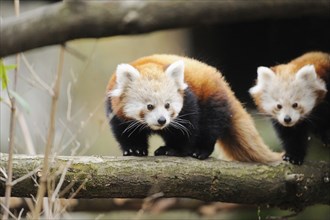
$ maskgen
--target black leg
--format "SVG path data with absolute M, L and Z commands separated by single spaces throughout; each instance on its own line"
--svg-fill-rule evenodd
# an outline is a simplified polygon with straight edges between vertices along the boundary
M 200 159 L 204 159 L 208 158 L 211 153 L 213 152 L 217 139 L 227 136 L 229 129 L 231 125 L 231 120 L 230 113 L 231 111 L 228 105 L 227 101 L 221 99 L 216 97 L 210 97 L 209 99 L 202 102 L 200 102 L 200 113 L 199 128 L 200 128 L 198 137 L 194 147 L 194 151 L 193 151 L 191 156 Z
M 320 136 L 321 140 L 325 146 L 330 146 L 330 103 L 329 101 L 325 101 L 321 103 L 312 111 L 312 112 L 309 118 L 312 121 L 311 126 L 315 134 Z
M 307 150 L 308 132 L 307 126 L 304 124 L 299 124 L 293 127 L 284 127 L 277 123 L 274 123 L 274 126 L 280 139 L 281 139 L 283 147 L 286 152 L 284 156 L 283 155 L 283 160 L 288 161 L 293 164 L 300 165 L 304 162 L 305 155 Z
M 191 154 L 192 157 L 202 160 L 206 159 L 210 156 L 214 149 L 214 146 L 216 142 L 216 138 L 209 137 L 206 135 L 202 135 L 200 139 L 197 141 L 196 142 L 195 147 L 192 153 Z
M 160 133 L 160 134 L 164 140 L 166 146 L 162 146 L 158 148 L 155 152 L 155 156 L 167 155 L 168 156 L 187 156 L 191 154 L 194 144 L 196 137 L 196 129 L 192 128 L 192 127 L 189 123 L 187 124 L 181 122 L 181 123 L 180 127 L 174 126 L 176 127 L 171 126 L 165 130 Z M 186 127 L 186 129 L 183 129 L 182 126 Z
M 148 156 L 148 136 L 150 135 L 150 131 L 146 128 L 143 129 L 142 125 L 138 122 L 134 120 L 132 121 L 126 122 L 122 120 L 115 116 L 112 119 L 110 123 L 112 128 L 112 130 L 116 139 L 119 143 L 122 150 L 124 156 Z
M 325 130 L 322 134 L 321 132 L 321 139 L 325 147 L 330 147 L 330 129 L 329 130 Z
M 164 140 L 166 146 L 162 146 L 155 151 L 155 156 L 163 155 L 174 156 L 187 156 L 192 154 L 193 148 L 195 144 L 196 137 L 198 133 L 199 111 L 199 107 L 197 101 L 197 97 L 188 89 L 185 90 L 185 95 L 184 104 L 182 109 L 178 117 L 173 120 L 167 128 L 159 132 L 158 132 Z

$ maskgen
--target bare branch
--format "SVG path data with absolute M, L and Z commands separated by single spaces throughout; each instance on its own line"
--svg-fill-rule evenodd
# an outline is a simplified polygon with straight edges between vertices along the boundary
M 14 151 L 15 136 L 16 124 L 16 113 L 17 109 L 15 97 L 11 96 L 9 90 L 7 86 L 7 91 L 9 99 L 10 99 L 11 107 L 10 121 L 9 134 L 9 143 L 8 147 L 9 155 L 7 163 L 7 174 L 8 176 L 6 180 L 5 198 L 4 202 L 4 206 L 8 208 L 9 210 L 10 204 L 10 200 L 12 188 L 12 178 L 13 174 L 12 167 L 12 159 Z M 14 74 L 14 79 L 12 87 L 12 91 L 16 92 L 17 90 L 17 86 L 18 74 L 20 67 L 20 55 L 16 53 L 16 66 Z M 15 12 L 15 16 L 19 16 L 20 11 L 19 8 L 19 0 L 15 0 L 14 2 Z M 4 220 L 8 219 L 9 215 L 8 209 L 4 209 L 4 213 L 2 217 L 3 220 Z
M 54 95 L 53 92 L 52 88 L 38 76 L 38 75 L 34 70 L 32 66 L 28 61 L 24 54 L 22 52 L 22 58 L 24 63 L 29 71 L 32 75 L 36 82 L 40 84 L 39 85 L 45 90 L 49 92 L 48 93 L 52 96 Z
M 294 1 L 280 1 L 276 0 L 258 1 L 243 1 L 239 0 L 221 1 L 150 1 L 146 0 L 134 1 L 82 1 L 70 0 L 43 7 L 23 14 L 18 18 L 9 18 L 4 20 L 0 28 L 1 37 L 0 40 L 0 57 L 4 57 L 12 54 L 48 45 L 61 44 L 70 40 L 82 38 L 98 38 L 119 35 L 136 34 L 172 28 L 178 28 L 209 24 L 220 24 L 244 21 L 252 21 L 264 19 L 274 19 L 297 18 L 304 16 L 325 17 L 330 17 L 330 1 L 312 1 L 308 0 Z
M 36 206 L 35 205 L 35 210 L 33 212 L 33 217 L 34 219 L 38 219 L 40 215 L 42 200 L 46 192 L 47 183 L 49 175 L 49 163 L 50 163 L 49 159 L 51 152 L 53 144 L 53 142 L 55 134 L 55 116 L 57 111 L 57 107 L 60 90 L 61 80 L 63 71 L 64 55 L 64 48 L 62 47 L 61 46 L 60 51 L 59 59 L 56 78 L 55 83 L 53 89 L 53 93 L 51 106 L 50 119 L 49 125 L 46 145 L 45 150 L 42 171 L 42 175 L 40 179 L 40 182 L 38 190 Z

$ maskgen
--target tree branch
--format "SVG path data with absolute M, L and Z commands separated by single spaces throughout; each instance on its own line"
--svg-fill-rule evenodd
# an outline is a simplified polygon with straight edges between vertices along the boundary
M 143 33 L 171 28 L 189 27 L 208 24 L 217 24 L 252 21 L 264 19 L 274 19 L 297 18 L 305 16 L 321 17 L 325 17 L 329 18 L 330 5 L 330 1 L 312 1 L 308 0 L 296 1 L 280 1 L 276 0 L 260 1 L 243 1 L 239 0 L 221 1 L 150 1 L 146 0 L 134 1 L 82 1 L 78 3 L 76 0 L 70 0 L 54 4 L 24 13 L 19 18 L 8 18 L 3 21 L 0 28 L 0 58 L 13 54 L 31 49 L 49 45 L 60 44 L 70 40 L 82 38 L 95 38 L 119 35 Z
M 330 174 L 330 164 L 323 162 L 312 163 L 308 162 L 301 166 L 292 165 L 285 162 L 267 165 L 219 161 L 211 158 L 202 162 L 192 158 L 164 157 L 80 157 L 62 156 L 53 161 L 51 169 L 55 172 L 57 168 L 67 166 L 68 160 L 72 162 L 67 172 L 59 196 L 69 198 L 79 186 L 80 190 L 74 198 L 143 198 L 159 192 L 163 193 L 165 197 L 185 197 L 208 201 L 218 201 L 234 203 L 266 205 L 298 210 L 304 207 L 315 204 L 330 204 L 329 178 Z M 37 156 L 15 155 L 13 163 L 13 179 L 19 178 L 41 164 L 43 157 Z M 32 178 L 28 178 L 13 186 L 12 196 L 21 197 L 29 197 L 36 194 L 37 188 Z M 1 154 L 0 167 L 4 167 L 8 158 L 8 154 Z M 0 187 L 0 196 L 4 195 L 5 184 L 1 182 Z M 60 177 L 60 172 L 57 177 L 58 182 Z M 40 170 L 36 176 L 40 175 Z

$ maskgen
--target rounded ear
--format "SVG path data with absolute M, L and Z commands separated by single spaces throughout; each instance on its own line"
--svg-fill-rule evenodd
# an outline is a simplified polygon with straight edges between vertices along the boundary
M 269 84 L 276 76 L 274 72 L 269 68 L 268 67 L 260 66 L 257 70 L 258 77 L 257 78 L 257 82 L 255 86 L 251 88 L 250 87 L 249 93 L 251 94 L 255 94 L 259 92 Z
M 138 70 L 129 64 L 120 64 L 117 66 L 116 73 L 116 81 L 118 85 L 123 85 L 133 81 L 140 76 L 140 74 Z
M 304 66 L 300 69 L 297 71 L 295 78 L 297 79 L 309 81 L 316 80 L 317 78 L 317 73 L 316 73 L 314 65 L 306 65 Z
M 166 70 L 165 69 L 165 74 L 169 77 L 173 79 L 178 87 L 178 88 L 183 90 L 187 88 L 187 84 L 184 81 L 184 62 L 181 60 L 179 60 L 175 62 L 168 66 Z
M 297 71 L 295 78 L 297 80 L 303 80 L 306 84 L 307 85 L 311 86 L 318 95 L 319 100 L 320 99 L 323 99 L 325 96 L 327 92 L 326 84 L 322 79 L 318 78 L 314 65 L 306 65 Z
M 120 64 L 117 66 L 116 73 L 116 88 L 110 92 L 109 96 L 120 96 L 123 92 L 123 90 L 127 85 L 135 80 L 140 77 L 140 74 L 138 70 L 129 64 Z
M 275 73 L 269 68 L 268 67 L 260 66 L 260 68 L 259 66 L 257 70 L 258 76 L 258 83 L 263 83 L 261 84 L 269 82 L 275 77 Z

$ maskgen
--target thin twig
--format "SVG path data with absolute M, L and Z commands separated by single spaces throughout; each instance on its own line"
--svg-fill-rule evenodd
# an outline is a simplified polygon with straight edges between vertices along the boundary
M 8 177 L 6 173 L 4 168 L 2 167 L 0 167 L 0 171 L 3 175 L 5 178 L 6 180 Z
M 8 213 L 8 217 L 7 218 L 9 217 L 9 214 L 12 218 L 17 219 L 15 215 L 12 213 L 10 211 L 6 206 L 1 203 L 2 204 L 0 204 L 2 208 L 5 212 L 3 213 Z M 3 219 L 4 217 L 6 215 L 3 215 Z
M 24 200 L 27 205 L 29 209 L 29 210 L 33 210 L 34 208 L 33 201 L 34 203 L 33 197 L 32 195 L 32 198 L 24 198 Z
M 71 91 L 71 87 L 72 83 L 70 82 L 68 83 L 67 92 L 68 105 L 67 112 L 67 120 L 70 122 L 72 118 L 71 117 L 72 101 Z
M 12 188 L 13 162 L 14 142 L 15 124 L 16 106 L 16 102 L 15 98 L 11 96 L 8 87 L 7 88 L 8 97 L 10 98 L 11 108 L 9 138 L 8 156 L 7 175 L 8 175 L 6 183 L 5 198 L 4 206 L 4 210 L 2 218 L 4 220 L 8 219 L 10 213 L 9 209 L 10 205 L 10 200 Z M 17 79 L 20 62 L 20 56 L 18 53 L 16 56 L 16 67 L 14 73 L 13 91 L 17 91 Z M 14 0 L 15 12 L 15 13 L 18 18 L 20 11 L 20 9 L 19 0 Z
M 12 182 L 12 186 L 13 186 L 18 183 L 30 177 L 35 174 L 39 169 L 40 171 L 40 167 L 39 167 L 35 168 L 35 169 L 20 177 L 13 181 Z
M 20 112 L 18 108 L 16 110 L 16 116 L 19 124 L 25 141 L 27 153 L 31 155 L 36 155 L 36 153 L 35 148 L 33 143 L 31 134 L 26 122 L 24 115 Z
M 90 179 L 86 178 L 85 179 L 77 189 L 68 199 L 68 200 L 72 199 L 77 195 L 87 182 L 87 181 Z M 65 212 L 68 206 L 68 204 L 66 204 L 61 211 L 61 214 Z
M 10 200 L 12 188 L 12 177 L 13 161 L 14 143 L 15 123 L 16 106 L 16 102 L 14 97 L 11 96 L 9 91 L 7 87 L 7 91 L 9 98 L 10 96 L 11 108 L 10 122 L 9 139 L 8 155 L 7 174 L 6 186 L 5 195 L 5 199 L 4 206 L 1 207 L 6 207 L 6 209 L 4 209 L 4 214 L 1 219 L 5 220 L 8 219 L 9 215 L 8 211 L 10 206 Z M 17 71 L 18 67 L 17 65 L 15 72 L 14 81 L 14 90 L 15 88 Z
M 83 130 L 100 107 L 102 106 L 103 102 L 99 102 L 99 103 L 89 115 L 86 119 L 87 120 L 82 121 L 80 126 L 76 131 L 74 134 L 72 134 L 70 139 L 65 143 L 60 146 L 62 146 L 59 151 L 60 152 L 64 151 L 77 137 Z
M 38 74 L 36 73 L 31 65 L 23 53 L 21 53 L 23 61 L 27 68 L 34 78 L 39 85 L 44 89 L 52 96 L 54 95 L 53 92 L 52 88 L 38 76 Z
M 36 155 L 35 148 L 32 140 L 31 135 L 29 130 L 24 116 L 16 106 L 16 117 L 20 126 L 23 136 L 25 140 L 26 147 L 28 154 L 32 155 Z M 2 100 L 2 103 L 6 105 L 11 109 L 11 105 L 10 101 L 6 100 Z
M 57 109 L 58 100 L 60 89 L 62 74 L 63 70 L 64 56 L 64 49 L 63 45 L 60 49 L 59 61 L 58 66 L 56 80 L 53 89 L 54 96 L 53 94 L 52 98 L 52 102 L 51 106 L 50 119 L 48 132 L 47 141 L 45 149 L 44 158 L 43 164 L 42 175 L 40 179 L 40 184 L 38 190 L 37 197 L 37 201 L 35 209 L 33 212 L 33 219 L 38 219 L 40 218 L 40 214 L 43 198 L 45 194 L 48 175 L 49 169 L 49 157 L 52 149 L 55 132 L 55 117 Z
M 85 185 L 87 182 L 87 181 L 91 179 L 91 178 L 89 175 L 88 177 L 84 179 L 84 180 L 74 193 L 68 198 L 71 199 L 75 198 L 75 197 Z
M 16 218 L 19 220 L 22 218 L 22 215 L 24 211 L 24 209 L 23 207 L 19 213 L 18 217 Z
M 72 162 L 73 161 L 68 161 L 65 167 L 62 172 L 60 179 L 55 189 L 51 199 L 51 202 L 55 202 L 56 196 L 58 196 L 58 195 L 63 184 L 65 179 L 65 174 L 66 176 L 67 171 L 70 166 Z

